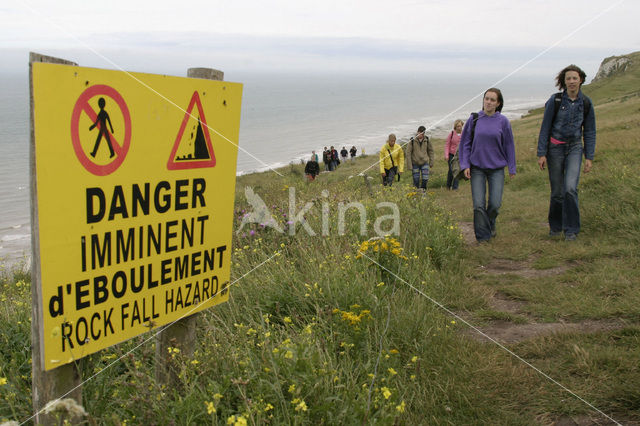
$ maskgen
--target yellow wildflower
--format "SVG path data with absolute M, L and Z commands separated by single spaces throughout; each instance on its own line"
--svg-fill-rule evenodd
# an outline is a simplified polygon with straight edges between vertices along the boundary
M 290 317 L 287 316 L 283 318 L 283 321 L 286 323 L 292 323 L 292 321 Z
M 6 377 L 0 377 L 0 386 L 8 384 L 6 383 L 8 382 Z
M 389 399 L 392 394 L 392 392 L 386 387 L 381 387 L 382 393 L 385 399 Z
M 211 415 L 212 414 L 216 413 L 217 411 L 214 406 L 214 403 L 212 402 L 206 402 L 205 400 L 205 404 L 207 408 L 207 414 Z
M 397 373 L 394 369 L 390 367 L 389 369 L 388 367 L 388 371 L 392 376 L 397 374 Z
M 301 400 L 298 404 L 295 409 L 297 411 L 307 411 L 307 406 L 304 400 Z
M 402 401 L 401 404 L 396 406 L 396 410 L 401 413 L 404 413 L 405 411 L 405 405 L 406 405 L 404 401 Z
M 235 415 L 231 415 L 227 420 L 227 425 L 240 426 L 247 426 L 247 421 L 243 416 Z

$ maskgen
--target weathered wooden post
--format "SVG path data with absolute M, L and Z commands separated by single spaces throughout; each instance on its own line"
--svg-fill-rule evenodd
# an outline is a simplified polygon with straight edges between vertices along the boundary
M 81 379 L 79 371 L 79 362 L 67 364 L 48 371 L 44 370 L 41 347 L 42 317 L 43 311 L 41 289 L 41 273 L 37 193 L 36 176 L 35 138 L 34 121 L 34 96 L 32 64 L 36 62 L 53 63 L 78 66 L 74 62 L 30 52 L 29 61 L 30 103 L 30 179 L 31 201 L 31 237 L 32 254 L 31 277 L 32 301 L 32 320 L 31 324 L 32 342 L 32 398 L 35 424 L 54 425 L 56 420 L 50 416 L 39 413 L 48 402 L 63 396 L 74 399 L 82 405 L 82 396 Z
M 156 342 L 156 364 L 155 375 L 158 382 L 166 384 L 173 383 L 177 383 L 178 377 L 178 372 L 172 362 L 172 357 L 169 351 L 172 348 L 178 348 L 183 356 L 189 358 L 193 356 L 195 346 L 196 334 L 196 325 L 199 314 L 197 313 L 181 319 L 168 326 L 157 335 Z M 187 77 L 222 81 L 224 76 L 222 71 L 209 68 L 189 68 L 187 72 Z

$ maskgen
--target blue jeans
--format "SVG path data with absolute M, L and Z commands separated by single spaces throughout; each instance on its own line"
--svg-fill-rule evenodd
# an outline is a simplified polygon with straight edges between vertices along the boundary
M 413 183 L 416 188 L 421 188 L 426 190 L 429 176 L 429 164 L 425 164 L 420 166 L 416 165 L 412 165 L 412 171 Z M 420 180 L 422 174 L 422 183 Z
M 477 241 L 486 241 L 490 239 L 495 228 L 496 219 L 501 205 L 504 185 L 504 168 L 494 169 L 489 169 L 471 166 L 471 186 L 474 215 L 474 230 Z M 486 203 L 485 195 L 487 190 L 488 183 L 488 203 Z
M 579 181 L 583 150 L 581 141 L 563 144 L 549 144 L 547 156 L 547 160 L 551 192 L 549 213 L 548 217 L 550 230 L 554 232 L 563 231 L 567 234 L 577 234 L 580 230 L 580 218 L 577 187 Z
M 459 181 L 453 176 L 452 169 L 452 160 L 454 156 L 454 154 L 449 154 L 448 167 L 447 184 L 447 188 L 450 189 L 457 190 L 459 185 Z

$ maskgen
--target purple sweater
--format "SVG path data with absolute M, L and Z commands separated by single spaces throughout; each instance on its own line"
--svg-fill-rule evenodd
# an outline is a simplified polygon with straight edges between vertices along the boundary
M 489 117 L 481 110 L 476 124 L 474 142 L 470 140 L 471 125 L 473 120 L 473 115 L 468 119 L 463 128 L 459 151 L 460 170 L 468 169 L 472 165 L 483 168 L 496 169 L 508 166 L 510 176 L 516 174 L 515 146 L 512 131 L 509 120 L 498 111 Z

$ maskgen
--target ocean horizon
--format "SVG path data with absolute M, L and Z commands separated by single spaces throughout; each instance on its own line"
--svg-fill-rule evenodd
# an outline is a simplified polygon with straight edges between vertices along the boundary
M 453 122 L 458 118 L 466 120 L 472 112 L 480 110 L 482 93 L 502 77 L 498 75 L 468 76 L 459 73 L 431 74 L 347 73 L 341 74 L 275 73 L 227 72 L 224 80 L 244 83 L 237 168 L 238 175 L 277 168 L 308 159 L 314 149 L 319 156 L 324 146 L 347 147 L 356 146 L 358 153 L 376 154 L 390 133 L 396 134 L 400 142 L 408 140 L 421 124 L 427 127 L 427 134 L 433 138 L 444 138 L 451 130 Z M 29 259 L 31 238 L 29 201 L 29 89 L 27 66 L 22 74 L 0 74 L 0 180 L 0 263 L 13 263 Z M 503 114 L 511 120 L 518 119 L 530 110 L 541 106 L 554 90 L 553 81 L 547 78 L 527 77 L 517 81 L 513 78 L 497 85 L 502 91 L 505 99 Z M 441 155 L 444 147 L 436 146 L 436 155 Z

